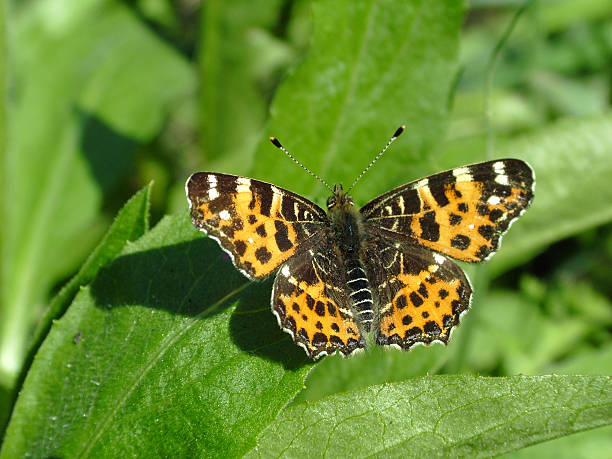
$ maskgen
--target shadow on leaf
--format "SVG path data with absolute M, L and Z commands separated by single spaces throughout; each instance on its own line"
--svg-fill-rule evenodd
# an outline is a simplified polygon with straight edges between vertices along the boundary
M 107 309 L 122 307 L 147 307 L 204 320 L 236 304 L 236 309 L 229 324 L 231 340 L 243 351 L 282 363 L 288 369 L 298 368 L 307 361 L 305 356 L 279 328 L 269 306 L 272 278 L 259 282 L 250 282 L 236 270 L 226 254 L 221 251 L 215 242 L 207 238 L 198 238 L 191 241 L 121 256 L 101 271 L 92 285 L 92 292 L 98 306 Z

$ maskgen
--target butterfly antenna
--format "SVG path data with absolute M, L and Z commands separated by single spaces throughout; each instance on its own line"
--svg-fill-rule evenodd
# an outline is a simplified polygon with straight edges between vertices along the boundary
M 329 190 L 333 193 L 334 191 L 330 185 L 324 180 L 310 170 L 299 161 L 290 153 L 284 148 L 277 138 L 273 137 L 269 137 L 272 144 L 285 153 L 289 158 L 321 183 Z
M 404 124 L 397 129 L 393 135 L 389 140 L 385 146 L 370 163 L 361 173 L 354 181 L 350 187 L 346 192 L 347 193 L 351 191 L 356 184 L 365 174 L 380 158 L 387 150 L 390 146 L 396 139 L 398 137 L 403 133 L 406 127 Z

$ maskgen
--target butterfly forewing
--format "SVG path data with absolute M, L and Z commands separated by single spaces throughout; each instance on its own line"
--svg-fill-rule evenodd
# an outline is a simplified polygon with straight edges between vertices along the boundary
M 389 237 L 417 245 L 421 245 L 460 260 L 471 262 L 479 262 L 485 260 L 498 249 L 503 234 L 514 220 L 526 210 L 533 198 L 534 173 L 525 162 L 514 159 L 504 159 L 466 166 L 433 175 L 397 188 L 378 197 L 364 206 L 360 211 L 369 226 L 382 230 Z
M 267 276 L 293 255 L 307 248 L 305 241 L 315 242 L 315 234 L 327 225 L 327 217 L 325 211 L 313 203 L 294 193 L 264 182 L 237 176 L 208 172 L 201 172 L 192 175 L 187 181 L 186 188 L 193 224 L 198 228 L 217 240 L 224 250 L 229 253 L 236 267 L 250 278 L 261 278 Z

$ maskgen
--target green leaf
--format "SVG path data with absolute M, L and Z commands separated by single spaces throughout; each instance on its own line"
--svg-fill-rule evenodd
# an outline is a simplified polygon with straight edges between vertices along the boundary
M 292 406 L 282 411 L 276 420 L 258 438 L 257 445 L 248 456 L 270 457 L 274 456 L 303 457 L 383 456 L 388 457 L 493 456 L 539 442 L 591 428 L 612 424 L 612 377 L 556 376 L 489 378 L 470 376 L 438 376 L 421 378 L 402 383 L 376 386 L 344 394 L 338 394 L 317 402 Z
M 70 0 L 45 0 L 11 10 L 11 59 L 12 83 L 15 88 L 15 106 L 10 108 L 9 145 L 3 163 L 6 179 L 2 191 L 6 206 L 3 217 L 1 290 L 0 295 L 0 372 L 10 382 L 18 372 L 28 345 L 27 337 L 39 316 L 53 282 L 72 273 L 90 251 L 100 234 L 94 231 L 104 193 L 110 191 L 127 171 L 139 142 L 151 139 L 161 128 L 170 102 L 190 92 L 193 85 L 190 70 L 185 60 L 145 28 L 124 4 L 99 0 L 75 3 Z
M 50 329 L 53 321 L 63 315 L 80 288 L 90 283 L 95 277 L 101 268 L 107 265 L 119 254 L 126 244 L 139 238 L 148 230 L 150 199 L 152 185 L 151 183 L 133 196 L 118 213 L 113 223 L 101 241 L 90 255 L 77 274 L 64 286 L 51 303 L 37 327 L 16 387 L 19 388 L 23 382 L 36 352 Z M 6 423 L 0 422 L 0 432 L 4 430 Z M 5 412 L 10 413 L 10 403 L 8 403 Z
M 202 30 L 200 48 L 201 101 L 200 106 L 203 157 L 209 161 L 222 161 L 218 166 L 227 172 L 243 173 L 250 163 L 255 148 L 261 137 L 269 96 L 260 89 L 269 75 L 277 68 L 279 60 L 287 60 L 288 49 L 284 51 L 270 39 L 260 43 L 268 36 L 266 30 L 274 27 L 278 19 L 282 2 L 278 0 L 268 0 L 253 2 L 212 0 L 202 3 Z M 262 62 L 266 62 L 264 75 L 257 68 L 262 66 Z
M 309 373 L 304 389 L 296 397 L 292 403 L 318 400 L 332 394 L 384 383 L 401 381 L 428 373 L 435 374 L 444 363 L 450 354 L 448 349 L 444 345 L 435 344 L 431 346 L 419 346 L 412 349 L 408 352 L 376 346 L 368 348 L 362 353 L 352 356 L 348 359 L 338 356 L 329 357 L 324 359 Z
M 80 288 L 93 281 L 100 269 L 114 260 L 129 242 L 135 241 L 148 231 L 149 222 L 150 199 L 152 187 L 152 182 L 133 196 L 118 213 L 113 223 L 103 238 L 82 266 L 77 274 L 64 286 L 51 303 L 43 318 L 39 323 L 35 333 L 32 347 L 29 353 L 32 357 L 51 327 L 51 322 L 63 315 Z
M 546 245 L 589 228 L 612 220 L 612 187 L 608 186 L 612 172 L 612 113 L 604 116 L 582 121 L 568 120 L 509 142 L 501 148 L 497 156 L 506 156 L 522 158 L 530 163 L 536 173 L 536 187 L 533 205 L 504 238 L 501 250 L 487 265 L 492 272 L 497 274 L 525 260 Z
M 362 1 L 339 0 L 313 2 L 314 37 L 308 54 L 292 75 L 279 87 L 273 103 L 267 132 L 279 138 L 283 145 L 308 167 L 330 183 L 343 182 L 347 188 L 381 149 L 399 125 L 406 124 L 407 129 L 377 167 L 373 168 L 353 191 L 357 202 L 364 202 L 395 185 L 399 185 L 432 170 L 430 148 L 439 139 L 444 127 L 451 84 L 455 74 L 459 31 L 462 19 L 461 2 L 447 0 L 436 2 L 419 1 L 403 2 L 398 0 Z M 319 183 L 293 164 L 266 140 L 260 144 L 251 175 L 311 196 L 320 197 L 325 192 Z
M 507 459 L 517 459 L 521 458 L 530 459 L 534 458 L 543 459 L 574 458 L 603 459 L 609 459 L 609 452 L 612 451 L 612 426 L 608 426 L 575 434 L 532 446 L 519 451 L 512 452 L 505 456 Z
M 154 451 L 161 456 L 237 456 L 254 446 L 256 435 L 275 418 L 278 412 L 301 388 L 308 368 L 305 355 L 278 326 L 269 308 L 270 282 L 252 283 L 239 274 L 214 241 L 199 236 L 186 215 L 168 217 L 135 243 L 125 247 L 121 256 L 101 272 L 92 285 L 82 289 L 67 312 L 53 327 L 35 358 L 8 428 L 1 457 L 14 457 L 29 454 L 48 457 L 147 455 Z

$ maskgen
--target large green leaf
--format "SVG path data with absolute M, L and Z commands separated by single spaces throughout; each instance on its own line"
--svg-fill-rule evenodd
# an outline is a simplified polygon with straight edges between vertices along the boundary
M 0 313 L 0 376 L 10 383 L 19 369 L 27 346 L 27 336 L 40 312 L 52 283 L 72 272 L 83 259 L 101 234 L 96 229 L 96 217 L 104 196 L 127 171 L 138 143 L 151 138 L 161 127 L 170 102 L 190 91 L 193 85 L 190 70 L 183 58 L 148 31 L 123 4 L 98 0 L 74 2 L 68 0 L 44 0 L 14 7 L 11 19 L 11 65 L 15 99 L 9 126 L 9 147 L 2 164 L 6 178 L 2 192 L 6 207 L 3 217 Z
M 438 376 L 421 378 L 401 383 L 381 385 L 334 396 L 312 403 L 292 406 L 281 412 L 277 419 L 258 437 L 257 444 L 249 456 L 326 457 L 460 457 L 493 456 L 539 442 L 591 428 L 612 424 L 612 377 L 556 376 L 489 378 L 470 376 Z
M 277 137 L 299 159 L 328 182 L 343 182 L 347 187 L 368 164 L 400 125 L 407 124 L 406 131 L 378 166 L 372 169 L 354 190 L 356 201 L 363 203 L 392 186 L 401 184 L 431 170 L 429 149 L 444 129 L 450 86 L 455 74 L 459 31 L 462 18 L 461 2 L 447 0 L 436 2 L 417 0 L 408 2 L 396 0 L 361 1 L 339 0 L 313 2 L 314 33 L 312 46 L 304 60 L 293 74 L 279 87 L 272 106 L 268 133 Z M 293 164 L 265 140 L 258 149 L 252 175 L 311 196 L 321 197 L 328 193 L 315 180 Z
M 8 428 L 1 456 L 73 457 L 83 455 L 114 457 L 128 455 L 193 456 L 236 456 L 253 447 L 256 435 L 275 418 L 278 412 L 301 388 L 307 369 L 304 353 L 279 328 L 269 308 L 270 282 L 251 283 L 238 273 L 212 240 L 204 238 L 192 227 L 187 215 L 166 218 L 137 242 L 126 247 L 119 258 L 101 273 L 92 285 L 82 289 L 65 315 L 56 322 L 36 357 L 26 380 Z

